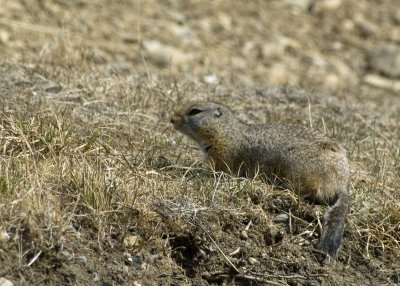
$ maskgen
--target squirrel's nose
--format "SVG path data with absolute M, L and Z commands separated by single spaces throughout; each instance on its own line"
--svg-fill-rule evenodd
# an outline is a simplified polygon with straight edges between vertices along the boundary
M 170 119 L 170 122 L 173 124 L 174 128 L 179 130 L 182 126 L 183 122 L 183 120 L 182 116 L 177 115 L 173 114 Z

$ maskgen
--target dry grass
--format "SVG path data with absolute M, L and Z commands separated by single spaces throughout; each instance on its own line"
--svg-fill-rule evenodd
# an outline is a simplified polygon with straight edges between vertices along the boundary
M 30 267 L 41 267 L 40 261 L 52 259 L 65 264 L 59 254 L 61 250 L 77 251 L 72 245 L 91 238 L 97 245 L 97 249 L 106 256 L 110 243 L 122 244 L 127 237 L 138 236 L 138 242 L 133 247 L 138 253 L 165 252 L 173 260 L 164 261 L 164 271 L 168 272 L 194 258 L 199 248 L 209 249 L 220 261 L 239 267 L 240 263 L 229 255 L 242 230 L 255 228 L 252 236 L 257 247 L 265 249 L 265 241 L 274 252 L 288 244 L 301 245 L 300 252 L 307 252 L 307 245 L 316 241 L 319 225 L 320 208 L 309 206 L 290 193 L 275 190 L 258 179 L 234 178 L 208 170 L 199 160 L 200 156 L 188 141 L 172 129 L 168 121 L 168 114 L 179 100 L 180 93 L 198 88 L 190 85 L 172 86 L 162 83 L 153 84 L 145 78 L 119 78 L 102 74 L 68 75 L 61 68 L 59 74 L 47 74 L 46 65 L 18 66 L 3 64 L 3 70 L 19 70 L 30 82 L 30 90 L 36 90 L 36 95 L 26 98 L 27 87 L 6 86 L 1 114 L 0 161 L 1 231 L 10 237 L 1 242 L 3 250 L 0 255 L 4 261 L 16 260 L 18 272 Z M 340 101 L 300 95 L 291 98 L 295 93 L 267 87 L 258 92 L 221 87 L 224 91 L 214 95 L 217 100 L 224 101 L 228 93 L 237 104 L 241 95 L 264 104 L 265 108 L 253 109 L 245 104 L 236 106 L 243 118 L 252 121 L 264 120 L 264 110 L 268 110 L 267 117 L 306 123 L 311 119 L 316 127 L 340 138 L 348 148 L 354 171 L 351 187 L 352 203 L 341 260 L 360 255 L 366 260 L 399 258 L 400 199 L 399 194 L 399 142 L 396 127 L 399 113 L 389 112 L 379 118 L 370 115 L 376 111 L 365 105 L 345 104 Z M 274 216 L 283 212 L 291 216 L 289 234 L 285 234 L 271 221 Z M 46 90 L 45 78 L 50 76 L 63 87 L 56 97 Z M 183 266 L 188 277 L 196 276 L 197 268 Z M 193 248 L 183 252 L 178 250 L 194 243 Z M 219 275 L 206 278 L 210 281 L 226 276 Z M 12 271 L 6 267 L 0 275 Z M 277 92 L 288 95 L 276 97 Z M 76 255 L 75 259 L 89 254 Z M 39 72 L 45 76 L 34 76 Z M 79 81 L 79 89 L 74 86 Z

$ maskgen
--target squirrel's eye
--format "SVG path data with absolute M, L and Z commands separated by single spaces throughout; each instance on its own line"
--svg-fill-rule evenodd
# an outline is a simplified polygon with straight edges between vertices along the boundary
M 202 110 L 195 108 L 194 108 L 190 110 L 187 115 L 192 116 L 193 116 L 202 112 Z

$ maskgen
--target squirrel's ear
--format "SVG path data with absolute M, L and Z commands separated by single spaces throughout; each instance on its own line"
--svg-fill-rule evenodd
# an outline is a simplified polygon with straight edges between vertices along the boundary
M 219 117 L 223 114 L 222 113 L 219 107 L 217 108 L 216 109 L 214 115 L 215 113 L 215 117 Z

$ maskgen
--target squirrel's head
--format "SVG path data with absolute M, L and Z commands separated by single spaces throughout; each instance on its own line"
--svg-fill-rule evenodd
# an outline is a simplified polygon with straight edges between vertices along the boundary
M 229 108 L 219 103 L 213 102 L 200 101 L 198 102 L 191 102 L 185 105 L 181 108 L 173 113 L 170 120 L 175 129 L 190 137 L 198 143 L 202 145 L 207 144 L 209 140 L 233 124 L 236 119 Z

